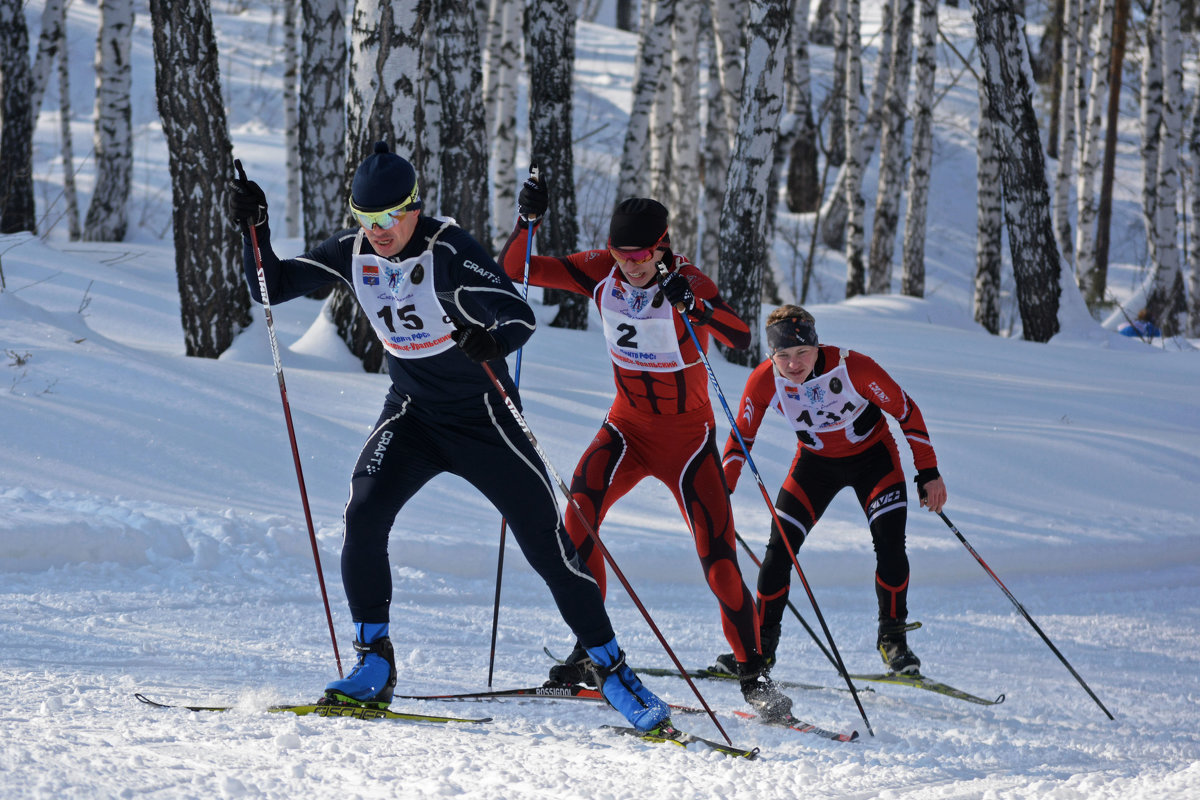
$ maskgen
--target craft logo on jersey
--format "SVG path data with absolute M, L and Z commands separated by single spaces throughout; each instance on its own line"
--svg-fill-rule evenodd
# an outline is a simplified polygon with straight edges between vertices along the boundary
M 364 264 L 362 270 L 362 278 L 364 285 L 372 286 L 376 286 L 380 284 L 380 276 L 378 266 L 373 264 Z
M 403 276 L 403 270 L 399 268 L 395 268 L 388 266 L 384 268 L 388 281 L 388 288 L 394 290 L 397 288 L 400 281 Z

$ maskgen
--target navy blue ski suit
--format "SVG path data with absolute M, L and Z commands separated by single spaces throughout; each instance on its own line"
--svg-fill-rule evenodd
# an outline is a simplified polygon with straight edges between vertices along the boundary
M 267 224 L 256 228 L 270 303 L 296 298 L 341 281 L 354 292 L 385 347 L 391 385 L 380 416 L 355 464 L 345 515 L 345 535 L 341 558 L 342 578 L 354 622 L 387 623 L 392 591 L 388 541 L 393 522 L 408 500 L 432 477 L 445 471 L 460 476 L 477 488 L 504 516 L 525 558 L 546 582 L 563 617 L 584 646 L 599 646 L 615 637 L 596 581 L 579 559 L 563 525 L 554 488 L 540 459 L 483 369 L 447 340 L 452 325 L 479 324 L 487 328 L 507 355 L 522 346 L 535 329 L 534 314 L 504 272 L 471 236 L 451 223 L 422 215 L 408 244 L 392 258 L 378 257 L 358 229 L 345 229 L 297 258 L 280 260 L 272 250 Z M 252 297 L 261 302 L 255 259 L 248 237 L 245 242 L 244 265 Z M 519 398 L 503 357 L 487 362 L 518 407 Z

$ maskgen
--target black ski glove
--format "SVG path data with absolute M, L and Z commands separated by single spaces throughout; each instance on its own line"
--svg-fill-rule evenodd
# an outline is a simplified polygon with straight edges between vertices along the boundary
M 479 325 L 471 325 L 466 327 L 460 328 L 451 333 L 451 337 L 466 356 L 477 362 L 491 361 L 504 355 L 498 342 L 485 328 Z
M 549 200 L 548 192 L 541 180 L 535 176 L 530 176 L 523 184 L 518 197 L 518 210 L 522 227 L 528 227 L 530 221 L 535 222 L 547 212 Z
M 679 311 L 686 312 L 691 311 L 695 306 L 696 299 L 691 289 L 688 279 L 677 272 L 672 272 L 660 276 L 659 281 L 662 292 L 668 302 Z
M 257 227 L 267 222 L 268 217 L 267 208 L 267 201 L 264 193 L 257 183 L 241 178 L 229 181 L 229 192 L 227 198 L 227 209 L 230 218 L 235 224 L 248 227 L 252 225 Z

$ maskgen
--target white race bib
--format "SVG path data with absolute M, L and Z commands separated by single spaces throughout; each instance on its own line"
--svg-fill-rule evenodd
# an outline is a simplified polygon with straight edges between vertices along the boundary
M 377 336 L 391 354 L 400 358 L 422 358 L 443 352 L 455 346 L 450 335 L 454 327 L 437 297 L 434 288 L 432 250 L 426 250 L 417 257 L 397 262 L 372 254 L 355 254 L 352 261 L 354 287 L 363 310 L 370 320 Z
M 600 288 L 600 309 L 611 360 L 617 365 L 628 369 L 658 372 L 679 371 L 687 366 L 680 351 L 673 309 L 665 300 L 655 306 L 654 299 L 661 293 L 657 283 L 640 289 L 618 281 L 613 270 Z

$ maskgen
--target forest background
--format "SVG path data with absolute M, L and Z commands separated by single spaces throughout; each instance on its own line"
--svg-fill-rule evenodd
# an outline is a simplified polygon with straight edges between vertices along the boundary
M 1167 334 L 1200 335 L 1200 101 L 1195 80 L 1196 4 L 1193 0 L 1006 2 L 979 0 L 969 8 L 975 36 L 966 53 L 951 45 L 945 26 L 967 21 L 930 0 L 887 0 L 867 7 L 879 15 L 864 59 L 861 0 L 770 0 L 733 4 L 683 0 L 542 2 L 526 6 L 517 0 L 218 2 L 222 15 L 271 15 L 272 44 L 256 54 L 221 53 L 208 0 L 139 5 L 130 0 L 78 4 L 97 29 L 91 147 L 78 156 L 65 40 L 70 1 L 0 0 L 3 152 L 0 156 L 0 232 L 51 230 L 62 224 L 72 240 L 121 241 L 130 229 L 134 142 L 130 46 L 135 25 L 149 21 L 155 37 L 155 99 L 169 151 L 174 233 L 187 353 L 216 358 L 249 322 L 249 301 L 235 260 L 239 244 L 223 217 L 233 152 L 228 120 L 247 113 L 228 106 L 222 74 L 249 68 L 262 75 L 263 103 L 279 105 L 288 156 L 284 193 L 272 205 L 277 228 L 312 245 L 349 222 L 344 200 L 353 170 L 374 141 L 384 138 L 418 165 L 429 211 L 447 214 L 495 248 L 504 240 L 524 168 L 536 160 L 553 202 L 538 243 L 545 252 L 570 252 L 600 240 L 608 210 L 622 196 L 651 195 L 668 201 L 676 250 L 693 255 L 745 318 L 757 319 L 761 302 L 809 302 L 813 275 L 832 260 L 842 262 L 845 297 L 893 292 L 923 298 L 931 168 L 936 152 L 937 70 L 957 75 L 939 91 L 976 91 L 981 106 L 972 135 L 977 161 L 973 316 L 986 331 L 1047 342 L 1084 303 L 1093 318 L 1111 328 L 1144 312 Z M 580 130 L 572 97 L 576 21 L 599 17 L 638 34 L 625 130 Z M 1141 230 L 1118 229 L 1117 270 L 1133 265 L 1140 279 L 1135 289 L 1110 281 L 1116 151 L 1134 140 L 1141 159 Z M 381 349 L 349 294 L 337 289 L 327 306 L 340 334 L 370 372 L 382 365 Z M 32 141 L 49 87 L 56 90 L 61 153 L 34 155 Z M 559 306 L 552 325 L 586 328 L 584 299 L 547 293 L 543 301 Z M 619 162 L 597 155 L 594 139 L 621 137 Z M 726 357 L 750 365 L 761 355 L 757 329 L 752 348 Z M 823 81 L 813 82 L 812 58 L 833 59 Z M 76 177 L 89 182 L 86 214 L 78 207 Z M 60 175 L 35 175 L 35 165 L 58 161 Z

